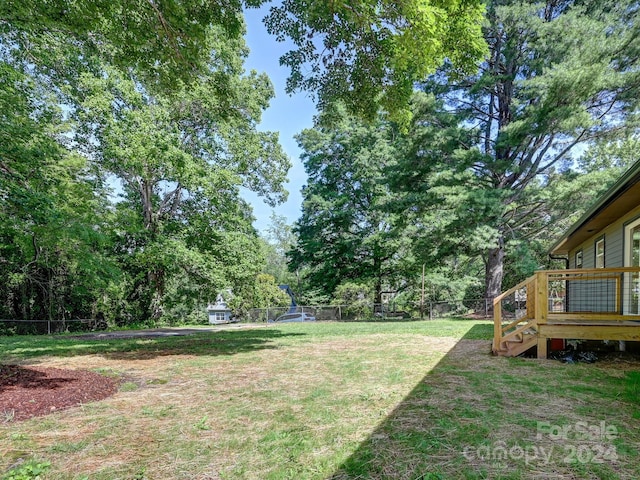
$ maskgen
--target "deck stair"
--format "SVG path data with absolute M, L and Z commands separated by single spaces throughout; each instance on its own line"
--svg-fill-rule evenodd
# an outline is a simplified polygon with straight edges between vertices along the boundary
M 538 330 L 534 312 L 533 300 L 536 277 L 531 277 L 505 292 L 494 300 L 495 332 L 493 346 L 494 354 L 502 356 L 518 356 L 537 346 L 538 338 Z M 506 314 L 506 320 L 503 316 L 502 301 L 509 296 L 515 296 L 521 303 L 526 303 L 526 311 L 514 309 L 510 319 Z M 519 302 L 512 302 L 513 306 Z
M 504 356 L 517 356 L 524 353 L 537 345 L 538 336 L 535 321 L 531 321 L 519 326 L 501 338 L 496 354 Z

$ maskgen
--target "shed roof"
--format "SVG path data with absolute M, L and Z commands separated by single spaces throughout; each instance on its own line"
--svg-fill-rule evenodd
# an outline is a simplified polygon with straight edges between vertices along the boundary
M 549 250 L 550 254 L 567 254 L 574 248 L 621 217 L 634 208 L 640 205 L 640 159 L 622 175 L 610 189 L 606 192 L 563 234 Z
M 210 311 L 216 312 L 216 311 L 220 312 L 229 311 L 231 310 L 224 301 L 219 301 L 214 304 L 210 304 L 207 306 L 207 310 Z

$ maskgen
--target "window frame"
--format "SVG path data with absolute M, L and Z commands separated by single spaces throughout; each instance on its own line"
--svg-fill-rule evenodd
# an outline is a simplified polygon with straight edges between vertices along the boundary
M 594 247 L 594 268 L 606 268 L 606 247 L 605 238 L 604 236 L 595 240 Z M 601 254 L 598 250 L 601 245 Z M 599 261 L 601 258 L 601 265 L 599 265 Z
M 583 263 L 584 259 L 583 250 L 581 249 L 575 252 L 574 262 L 574 265 L 576 269 L 582 269 L 583 267 Z

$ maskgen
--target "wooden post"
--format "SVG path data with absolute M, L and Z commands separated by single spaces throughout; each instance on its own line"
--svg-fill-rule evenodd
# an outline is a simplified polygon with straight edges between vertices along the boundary
M 548 302 L 548 276 L 546 272 L 536 272 L 536 284 L 535 319 L 538 324 L 547 324 L 548 312 L 549 307 Z M 542 359 L 547 359 L 547 338 L 541 335 L 540 328 L 538 328 L 537 358 Z
M 539 335 L 538 337 L 537 350 L 537 358 L 540 359 L 546 359 L 547 357 L 547 341 L 548 339 Z
M 493 350 L 495 354 L 499 349 L 502 336 L 502 316 L 501 299 L 494 299 L 493 302 L 494 328 L 494 335 Z
M 624 314 L 623 313 L 622 300 L 622 291 L 623 279 L 625 274 L 623 273 L 616 277 L 616 305 L 617 313 L 620 315 Z
M 536 272 L 536 288 L 535 315 L 536 322 L 539 324 L 546 324 L 548 317 L 548 277 L 545 271 Z
M 526 314 L 527 318 L 531 319 L 535 318 L 536 311 L 535 308 L 535 296 L 537 288 L 537 277 L 535 277 L 532 282 L 529 282 L 526 286 Z

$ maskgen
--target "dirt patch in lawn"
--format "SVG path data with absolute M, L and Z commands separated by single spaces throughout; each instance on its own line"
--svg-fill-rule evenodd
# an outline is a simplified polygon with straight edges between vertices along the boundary
M 55 411 L 106 398 L 114 394 L 118 389 L 118 381 L 90 371 L 53 368 L 36 366 L 0 365 L 0 422 L 17 421 L 48 414 Z

